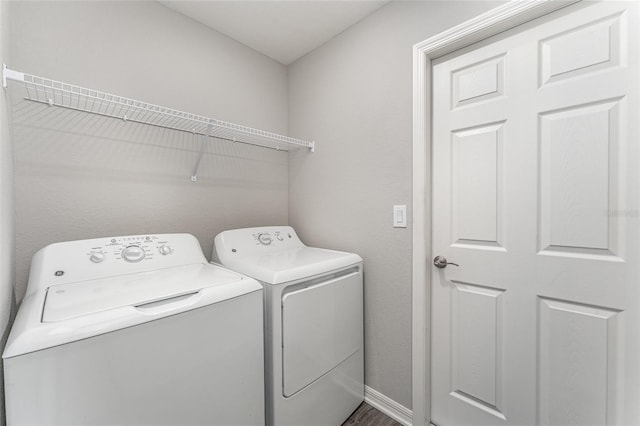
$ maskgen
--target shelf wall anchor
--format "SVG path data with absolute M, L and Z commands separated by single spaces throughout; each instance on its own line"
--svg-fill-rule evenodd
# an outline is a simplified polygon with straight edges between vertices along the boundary
M 7 68 L 6 64 L 3 64 L 2 86 L 6 89 L 8 86 L 8 80 L 13 80 L 23 82 L 25 81 L 24 74 L 24 73 L 19 72 L 11 70 L 12 69 Z

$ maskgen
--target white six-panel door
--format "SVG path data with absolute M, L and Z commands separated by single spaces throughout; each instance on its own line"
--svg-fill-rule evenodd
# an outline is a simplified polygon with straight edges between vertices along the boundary
M 433 67 L 433 253 L 461 266 L 432 267 L 432 385 L 431 400 L 432 422 L 437 425 L 640 425 L 640 94 L 639 2 L 583 2 L 513 30 L 499 38 L 437 60 Z

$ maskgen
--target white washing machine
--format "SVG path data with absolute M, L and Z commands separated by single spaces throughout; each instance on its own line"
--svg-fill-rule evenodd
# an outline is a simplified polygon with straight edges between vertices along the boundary
M 27 292 L 19 310 L 4 352 L 6 412 L 8 425 L 264 425 L 263 320 L 263 287 L 255 280 L 207 262 L 197 240 L 189 234 L 166 234 L 103 238 L 53 244 L 42 249 L 33 256 Z
M 340 426 L 364 399 L 363 326 L 363 279 L 362 260 L 357 254 L 308 247 L 303 244 L 290 226 L 240 229 L 223 232 L 216 236 L 213 259 L 232 269 L 257 279 L 264 285 L 265 309 L 266 424 L 279 426 Z

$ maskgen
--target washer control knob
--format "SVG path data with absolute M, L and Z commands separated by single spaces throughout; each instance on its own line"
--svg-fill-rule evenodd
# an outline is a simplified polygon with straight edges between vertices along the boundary
M 170 254 L 172 250 L 170 246 L 162 244 L 159 248 L 159 253 L 162 255 L 166 255 Z
M 104 254 L 101 252 L 95 252 L 91 254 L 89 258 L 91 262 L 96 263 L 101 263 L 104 259 Z
M 276 233 L 276 237 L 279 241 L 283 241 L 284 239 L 283 235 L 279 233 Z
M 145 258 L 145 251 L 139 246 L 135 245 L 131 245 L 126 247 L 122 250 L 122 256 L 125 261 L 133 263 L 141 261 Z
M 272 240 L 271 236 L 268 234 L 259 234 L 258 237 L 259 242 L 264 245 L 268 245 L 271 244 Z

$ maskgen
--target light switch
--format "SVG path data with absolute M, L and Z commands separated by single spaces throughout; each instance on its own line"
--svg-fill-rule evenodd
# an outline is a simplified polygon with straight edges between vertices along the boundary
M 404 228 L 408 227 L 407 226 L 406 209 L 406 205 L 393 205 L 393 227 Z

